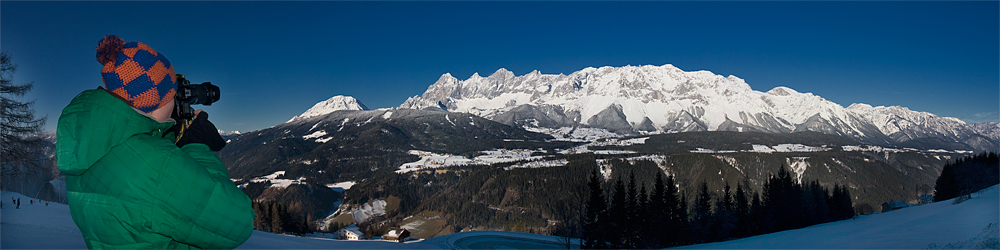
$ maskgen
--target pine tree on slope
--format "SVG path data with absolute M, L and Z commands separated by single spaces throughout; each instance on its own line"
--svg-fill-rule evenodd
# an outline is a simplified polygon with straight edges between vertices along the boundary
M 600 217 L 606 211 L 606 203 L 601 186 L 601 181 L 596 169 L 594 169 L 588 182 L 588 188 L 590 193 L 590 197 L 587 202 L 585 223 L 584 224 L 584 248 L 593 249 L 608 248 L 603 237 L 605 233 L 605 227 L 601 220 L 607 220 L 607 217 Z
M 33 82 L 17 85 L 13 83 L 13 76 L 17 69 L 17 65 L 13 63 L 10 55 L 3 51 L 0 55 L 0 159 L 4 164 L 1 172 L 5 175 L 15 175 L 23 172 L 19 167 L 26 166 L 35 167 L 39 166 L 38 159 L 43 141 L 40 137 L 32 137 L 40 132 L 45 123 L 45 117 L 35 119 L 33 107 L 35 101 L 23 102 L 17 100 L 33 88 Z

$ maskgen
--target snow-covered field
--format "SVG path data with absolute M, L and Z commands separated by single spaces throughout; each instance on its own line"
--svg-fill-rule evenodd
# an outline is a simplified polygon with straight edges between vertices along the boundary
M 411 150 L 407 153 L 421 157 L 421 159 L 416 161 L 402 164 L 396 172 L 400 174 L 416 171 L 444 167 L 468 165 L 503 163 L 507 162 L 526 161 L 530 162 L 507 167 L 506 169 L 519 168 L 530 168 L 562 166 L 566 164 L 566 160 L 556 160 L 542 161 L 543 156 L 532 156 L 532 153 L 545 151 L 541 149 L 536 150 L 526 149 L 497 149 L 479 152 L 483 154 L 470 159 L 460 155 L 442 154 L 417 150 Z M 638 144 L 644 144 L 649 137 L 636 138 L 620 140 L 616 138 L 600 137 L 606 139 L 600 142 L 592 140 L 578 140 L 591 142 L 568 149 L 558 150 L 558 154 L 569 154 L 590 153 L 611 155 L 616 154 L 632 154 L 637 152 L 625 150 L 590 150 L 588 146 L 628 146 Z M 580 138 L 589 138 L 598 135 L 620 137 L 620 136 L 602 129 L 580 128 L 575 129 L 568 127 L 557 129 L 545 129 L 546 132 L 555 133 L 566 133 L 566 137 L 580 136 Z M 509 139 L 505 141 L 521 141 Z
M 460 155 L 442 154 L 435 153 L 417 150 L 410 150 L 408 153 L 422 157 L 418 161 L 402 164 L 396 172 L 401 174 L 414 171 L 444 167 L 477 164 L 489 164 L 520 161 L 525 160 L 537 160 L 543 158 L 543 156 L 531 156 L 532 153 L 541 152 L 540 150 L 514 149 L 510 150 L 506 149 L 499 149 L 495 150 L 481 151 L 483 154 L 470 159 Z
M 327 184 L 326 186 L 336 191 L 341 192 L 345 191 L 349 189 L 357 183 L 353 181 L 347 181 L 345 182 L 340 182 L 331 184 Z
M 472 160 L 460 155 L 442 154 L 416 150 L 410 150 L 409 154 L 420 156 L 422 158 L 418 161 L 402 164 L 396 172 L 401 174 L 419 170 L 443 167 L 465 165 L 471 164 Z
M 71 217 L 68 205 L 51 202 L 46 206 L 44 202 L 30 205 L 30 198 L 21 194 L 7 191 L 0 191 L 0 201 L 4 202 L 0 211 L 0 249 L 26 249 L 30 248 L 41 249 L 87 249 L 81 234 Z M 21 205 L 19 209 L 11 202 L 11 198 L 21 199 Z
M 357 223 L 361 223 L 367 220 L 371 217 L 385 214 L 385 207 L 388 203 L 384 200 L 377 199 L 369 203 L 365 203 L 359 207 L 351 211 L 352 216 L 356 224 Z
M 604 129 L 596 128 L 583 128 L 563 127 L 555 129 L 553 128 L 548 128 L 533 126 L 523 126 L 524 129 L 532 132 L 548 134 L 554 137 L 556 141 L 590 142 L 591 142 L 604 138 L 618 138 L 623 136 Z
M 729 249 L 734 248 L 781 249 L 874 249 L 981 248 L 997 248 L 1000 205 L 1000 188 L 993 186 L 985 191 L 973 194 L 972 199 L 958 204 L 953 204 L 952 200 L 934 203 L 798 229 L 724 242 L 687 246 L 681 248 L 700 249 Z M 462 232 L 423 240 L 404 243 L 397 243 L 382 241 L 345 241 L 322 238 L 299 237 L 254 231 L 251 237 L 238 249 L 382 249 L 395 248 L 418 249 L 552 249 L 563 248 L 561 237 L 512 232 L 482 231 Z M 5 201 L 0 212 L 0 249 L 82 249 L 86 248 L 79 230 L 73 222 L 67 205 L 56 203 L 31 205 L 27 202 L 30 198 L 17 193 L 2 191 L 0 195 L 0 200 Z M 8 201 L 12 198 L 22 198 L 21 209 L 15 209 Z
M 698 148 L 689 151 L 693 153 L 723 153 L 746 152 L 764 153 L 785 152 L 818 152 L 831 150 L 832 149 L 825 146 L 817 147 L 809 146 L 801 144 L 780 144 L 772 147 L 772 146 L 753 144 L 752 146 L 753 150 L 743 150 L 739 151 L 731 150 L 717 150 Z
M 972 199 L 958 204 L 953 204 L 952 200 L 905 208 L 889 212 L 859 217 L 854 219 L 822 224 L 800 229 L 780 232 L 730 241 L 682 247 L 693 249 L 817 249 L 908 249 L 947 248 L 977 248 L 976 244 L 992 242 L 992 249 L 998 248 L 998 233 L 997 228 L 1000 223 L 1000 192 L 998 186 L 993 186 L 985 191 L 972 195 Z
M 550 167 L 563 166 L 569 163 L 564 159 L 557 159 L 559 160 L 539 161 L 534 161 L 521 164 L 512 165 L 504 168 L 506 170 L 510 170 L 516 168 L 537 168 Z
M 700 148 L 688 151 L 694 153 L 728 153 L 743 152 L 766 153 L 773 153 L 778 152 L 782 153 L 793 152 L 819 152 L 833 150 L 825 145 L 818 147 L 811 146 L 800 144 L 779 144 L 775 146 L 769 146 L 765 145 L 753 144 L 751 150 L 719 150 Z M 921 150 L 909 148 L 899 149 L 868 145 L 862 145 L 860 146 L 841 146 L 841 150 L 850 152 L 852 151 L 887 152 L 919 152 L 942 153 L 946 153 L 969 154 L 974 152 L 959 150 L 952 151 L 936 149 L 932 150 Z
M 255 178 L 239 186 L 242 188 L 251 183 L 270 181 L 271 185 L 270 187 L 275 187 L 286 188 L 293 184 L 301 184 L 305 181 L 305 177 L 301 177 L 294 179 L 277 179 L 277 177 L 284 175 L 286 171 L 277 171 L 272 174 Z M 288 176 L 283 176 L 283 178 L 288 178 Z

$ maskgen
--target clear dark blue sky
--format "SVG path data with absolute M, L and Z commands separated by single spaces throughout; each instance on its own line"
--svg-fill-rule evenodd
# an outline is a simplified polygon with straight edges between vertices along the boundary
M 334 95 L 352 95 L 371 108 L 396 107 L 408 97 L 421 94 L 445 72 L 464 79 L 476 72 L 484 76 L 504 67 L 521 76 L 535 69 L 547 74 L 568 74 L 586 67 L 672 64 L 686 71 L 702 70 L 744 78 L 755 90 L 766 91 L 778 85 L 813 93 L 839 104 L 866 103 L 876 106 L 897 105 L 972 122 L 1000 121 L 1000 9 L 997 1 L 977 2 L 251 2 L 4 2 L 0 2 L 0 45 L 20 66 L 14 82 L 35 82 L 35 88 L 26 98 L 36 100 L 36 112 L 49 118 L 46 130 L 54 130 L 60 111 L 79 92 L 102 85 L 95 55 L 96 42 L 106 34 L 115 34 L 127 41 L 140 41 L 165 54 L 178 71 L 194 82 L 210 81 L 222 88 L 222 100 L 207 109 L 219 129 L 249 131 L 279 124 Z

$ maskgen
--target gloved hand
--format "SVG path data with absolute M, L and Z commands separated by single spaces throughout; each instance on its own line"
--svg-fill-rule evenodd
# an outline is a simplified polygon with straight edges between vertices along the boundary
M 178 147 L 182 147 L 187 144 L 192 143 L 199 143 L 207 145 L 212 151 L 218 151 L 224 148 L 226 144 L 225 140 L 221 136 L 218 132 L 217 128 L 209 121 L 207 112 L 202 111 L 198 113 L 192 122 L 186 129 L 180 139 L 176 144 Z

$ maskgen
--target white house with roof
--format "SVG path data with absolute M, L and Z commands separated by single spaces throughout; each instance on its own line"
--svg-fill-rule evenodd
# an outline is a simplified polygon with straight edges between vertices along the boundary
M 392 229 L 382 236 L 383 240 L 390 241 L 400 242 L 404 242 L 407 237 L 410 237 L 410 233 L 409 230 L 402 228 L 398 228 L 396 229 Z
M 365 235 L 361 232 L 359 227 L 353 224 L 351 224 L 335 232 L 335 234 L 339 239 L 344 240 L 359 240 Z

